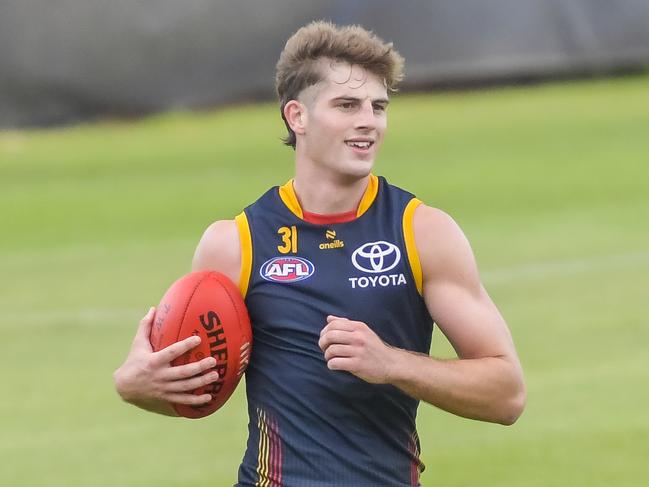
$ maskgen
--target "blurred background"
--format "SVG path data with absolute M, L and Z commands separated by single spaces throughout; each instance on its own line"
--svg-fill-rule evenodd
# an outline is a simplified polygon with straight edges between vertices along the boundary
M 0 112 L 0 127 L 51 125 L 107 116 L 132 116 L 168 109 L 210 107 L 273 97 L 274 64 L 288 36 L 308 21 L 323 18 L 342 24 L 361 23 L 395 44 L 408 61 L 405 89 L 466 85 L 483 85 L 496 82 L 603 73 L 637 69 L 649 60 L 649 3 L 645 0 L 495 0 L 486 4 L 479 0 L 413 0 L 402 2 L 383 0 L 345 0 L 331 1 L 277 0 L 273 1 L 175 0 L 106 1 L 102 0 L 3 0 L 0 4 Z
M 189 271 L 192 253 L 204 229 L 215 219 L 232 218 L 272 185 L 283 184 L 293 173 L 293 152 L 279 142 L 285 131 L 273 95 L 274 65 L 287 38 L 304 23 L 318 19 L 361 24 L 393 43 L 406 59 L 406 80 L 390 106 L 388 135 L 375 171 L 455 217 L 471 241 L 486 287 L 508 321 L 524 367 L 528 389 L 528 408 L 511 428 L 463 420 L 422 403 L 417 420 L 426 470 L 421 479 L 423 486 L 639 486 L 649 478 L 649 318 L 649 0 L 392 1 L 209 1 L 0 0 L 0 265 L 0 368 L 5 400 L 0 401 L 0 486 L 136 486 L 185 487 L 232 486 L 245 446 L 247 422 L 244 387 L 215 415 L 197 422 L 156 416 L 122 404 L 113 390 L 112 373 L 126 355 L 139 319 L 177 277 Z M 443 336 L 435 331 L 431 353 L 439 357 L 455 356 Z

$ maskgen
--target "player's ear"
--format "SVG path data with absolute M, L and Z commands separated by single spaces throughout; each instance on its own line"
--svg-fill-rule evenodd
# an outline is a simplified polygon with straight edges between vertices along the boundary
M 306 127 L 307 116 L 306 111 L 306 106 L 296 100 L 289 100 L 284 107 L 284 116 L 291 129 L 297 134 L 304 135 Z

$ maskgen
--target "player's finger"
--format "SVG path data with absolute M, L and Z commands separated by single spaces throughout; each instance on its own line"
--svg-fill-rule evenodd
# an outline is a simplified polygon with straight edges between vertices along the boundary
M 352 371 L 355 363 L 353 358 L 347 357 L 336 357 L 327 361 L 327 365 L 328 369 L 333 370 Z
M 331 345 L 334 344 L 351 344 L 354 338 L 353 330 L 348 330 L 330 329 L 322 334 L 318 342 L 319 346 L 323 351 Z
M 164 395 L 163 399 L 169 402 L 176 404 L 188 405 L 192 405 L 196 406 L 208 403 L 213 397 L 209 394 L 197 395 L 189 393 L 170 393 Z
M 327 323 L 328 323 L 335 320 L 345 320 L 350 321 L 346 318 L 333 315 L 328 315 L 326 318 Z
M 167 368 L 160 375 L 161 380 L 170 380 L 172 381 L 190 378 L 214 367 L 218 361 L 213 357 L 209 356 L 199 361 L 183 365 L 174 366 Z
M 246 369 L 248 365 L 248 362 L 246 361 L 241 363 L 237 371 L 237 375 L 241 375 Z
M 343 345 L 335 344 L 328 347 L 324 352 L 324 358 L 328 361 L 336 357 L 349 357 L 353 356 L 354 348 L 348 345 Z
M 217 381 L 219 378 L 219 373 L 212 371 L 197 377 L 195 377 L 188 379 L 170 382 L 167 386 L 167 390 L 170 392 L 188 392 L 200 387 L 202 387 Z
M 243 355 L 242 355 L 240 359 L 240 363 L 239 367 L 247 367 L 248 363 L 249 365 L 250 356 L 247 354 Z
M 154 361 L 159 365 L 172 362 L 175 359 L 200 344 L 200 336 L 193 335 L 181 341 L 175 343 L 155 353 Z
M 321 336 L 331 330 L 339 330 L 352 331 L 356 329 L 356 323 L 344 318 L 336 318 L 336 319 L 329 321 L 325 327 L 321 330 L 320 334 Z

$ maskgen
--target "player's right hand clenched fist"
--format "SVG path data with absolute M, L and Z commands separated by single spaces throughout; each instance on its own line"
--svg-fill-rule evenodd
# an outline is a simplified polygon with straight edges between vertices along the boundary
M 192 393 L 193 390 L 218 380 L 218 374 L 214 371 L 202 375 L 198 375 L 216 365 L 216 360 L 211 356 L 197 362 L 179 366 L 170 366 L 171 362 L 196 346 L 200 343 L 200 336 L 191 336 L 154 353 L 149 338 L 156 309 L 152 307 L 140 322 L 129 353 L 125 361 L 114 373 L 115 388 L 123 400 L 146 410 L 172 416 L 178 416 L 171 404 L 200 405 L 209 402 L 212 397 L 208 394 L 198 396 Z

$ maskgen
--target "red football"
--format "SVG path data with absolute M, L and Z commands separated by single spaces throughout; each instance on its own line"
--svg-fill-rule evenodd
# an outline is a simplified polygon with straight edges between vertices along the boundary
M 212 401 L 200 406 L 193 406 L 174 404 L 175 409 L 179 415 L 189 418 L 200 418 L 213 413 L 225 403 L 234 391 L 247 365 L 252 343 L 252 332 L 247 310 L 237 286 L 226 276 L 214 271 L 198 271 L 186 275 L 175 282 L 164 295 L 157 309 L 150 337 L 153 350 L 157 351 L 193 335 L 199 335 L 202 341 L 198 346 L 174 360 L 171 365 L 182 365 L 200 360 L 211 354 L 218 362 L 214 368 L 219 374 L 218 381 L 192 391 L 198 395 L 207 393 L 212 395 Z

